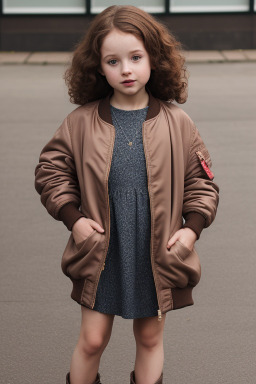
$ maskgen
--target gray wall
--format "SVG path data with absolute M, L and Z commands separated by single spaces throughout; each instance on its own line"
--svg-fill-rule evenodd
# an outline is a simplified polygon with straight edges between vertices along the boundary
M 251 13 L 245 14 L 208 14 L 158 15 L 157 18 L 165 23 L 169 28 L 182 42 L 185 49 L 195 50 L 199 49 L 203 50 L 228 49 L 256 49 L 256 14 Z M 0 51 L 70 51 L 86 30 L 89 22 L 93 16 L 83 16 L 79 15 L 75 16 L 23 16 L 25 15 L 16 16 L 4 15 L 0 20 Z

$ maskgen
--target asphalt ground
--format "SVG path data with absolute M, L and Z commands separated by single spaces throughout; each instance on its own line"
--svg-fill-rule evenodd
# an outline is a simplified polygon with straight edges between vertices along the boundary
M 220 186 L 220 202 L 216 219 L 210 228 L 204 230 L 196 245 L 202 265 L 202 277 L 194 292 L 195 305 L 167 313 L 165 329 L 165 345 L 164 384 L 232 384 L 255 383 L 256 325 L 255 197 L 256 193 L 255 170 L 255 151 L 256 125 L 255 121 L 256 73 L 255 63 L 225 63 L 214 64 L 189 64 L 189 99 L 182 107 L 195 122 L 211 154 L 216 183 Z M 64 65 L 31 66 L 25 65 L 2 65 L 0 69 L 1 82 L 0 93 L 0 120 L 1 220 L 1 257 L 0 280 L 1 321 L 0 328 L 1 343 L 0 382 L 6 384 L 19 384 L 64 383 L 80 327 L 80 306 L 70 298 L 71 284 L 61 270 L 60 261 L 70 233 L 62 223 L 54 220 L 42 205 L 39 196 L 34 188 L 34 171 L 41 149 L 52 136 L 67 114 L 77 106 L 70 103 L 62 76 Z M 132 328 L 133 321 L 116 316 L 110 341 L 101 358 L 100 371 L 103 384 L 129 383 L 129 373 L 133 369 L 135 358 L 135 344 Z

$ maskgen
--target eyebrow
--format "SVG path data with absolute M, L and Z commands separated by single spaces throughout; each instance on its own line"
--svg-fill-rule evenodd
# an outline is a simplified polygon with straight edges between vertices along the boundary
M 129 54 L 131 54 L 137 52 L 143 53 L 143 51 L 139 49 L 136 49 L 129 52 Z M 112 54 L 107 55 L 102 59 L 104 60 L 109 57 L 114 56 L 118 56 L 118 55 L 114 53 Z

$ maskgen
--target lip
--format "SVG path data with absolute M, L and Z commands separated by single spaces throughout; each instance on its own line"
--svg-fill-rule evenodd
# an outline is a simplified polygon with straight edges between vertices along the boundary
M 120 84 L 123 84 L 124 87 L 131 87 L 135 84 L 135 80 L 126 80 Z

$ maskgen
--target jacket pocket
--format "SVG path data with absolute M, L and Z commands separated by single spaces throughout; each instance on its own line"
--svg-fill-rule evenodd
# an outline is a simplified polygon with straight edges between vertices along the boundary
M 99 265 L 103 256 L 104 242 L 105 234 L 100 233 L 94 229 L 92 233 L 87 236 L 85 240 L 77 244 L 75 242 L 72 233 L 71 233 L 67 244 L 62 257 L 61 265 L 63 273 L 69 277 L 73 279 L 88 279 L 93 282 L 96 278 Z
M 167 251 L 166 262 L 166 269 L 165 278 L 167 278 L 172 287 L 184 288 L 188 285 L 196 286 L 199 281 L 201 276 L 201 267 L 199 258 L 197 253 L 194 248 L 190 251 L 184 244 L 179 241 L 175 241 L 177 242 Z
M 190 249 L 186 247 L 183 243 L 178 240 L 177 241 L 177 242 L 180 246 L 181 247 L 181 251 L 177 253 L 177 255 L 180 259 L 183 263 L 184 262 L 186 258 L 189 254 L 191 251 Z
M 81 249 L 85 244 L 90 237 L 95 233 L 93 232 L 97 232 L 96 231 L 94 228 L 93 231 L 82 241 L 78 243 L 77 242 L 76 244 L 74 240 L 75 245 L 77 248 L 77 249 Z

